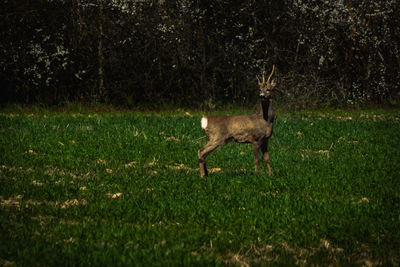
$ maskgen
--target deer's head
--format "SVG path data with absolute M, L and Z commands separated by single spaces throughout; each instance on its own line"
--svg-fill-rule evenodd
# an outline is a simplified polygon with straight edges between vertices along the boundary
M 273 90 L 276 85 L 276 83 L 274 80 L 270 81 L 271 78 L 274 73 L 275 68 L 274 64 L 271 72 L 266 82 L 265 79 L 265 71 L 263 70 L 262 74 L 262 78 L 261 82 L 260 80 L 257 76 L 259 87 L 260 85 L 260 97 L 266 99 L 267 99 L 271 98 L 273 94 Z

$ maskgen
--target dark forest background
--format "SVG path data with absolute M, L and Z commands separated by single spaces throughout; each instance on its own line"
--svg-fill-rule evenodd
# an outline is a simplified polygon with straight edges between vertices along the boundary
M 257 76 L 264 67 L 268 73 L 274 63 L 277 67 L 277 102 L 290 107 L 305 107 L 326 105 L 339 106 L 369 103 L 392 104 L 399 101 L 400 69 L 400 4 L 398 0 L 378 1 L 344 0 L 331 1 L 303 0 L 247 1 L 201 1 L 179 0 L 152 1 L 142 0 L 72 0 L 68 1 L 54 0 L 3 0 L 0 4 L 0 64 L 1 102 L 34 103 L 57 105 L 68 102 L 103 103 L 131 107 L 142 105 L 186 105 L 211 108 L 223 103 L 248 104 L 257 101 Z

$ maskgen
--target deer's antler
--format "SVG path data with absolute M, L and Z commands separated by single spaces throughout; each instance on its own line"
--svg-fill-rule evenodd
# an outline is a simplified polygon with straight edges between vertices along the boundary
M 265 69 L 263 69 L 262 74 L 262 83 L 265 84 Z
M 273 74 L 275 69 L 275 65 L 273 65 L 272 71 L 267 80 L 267 84 L 270 84 L 270 78 L 271 78 Z M 264 70 L 263 72 L 263 83 L 264 81 Z

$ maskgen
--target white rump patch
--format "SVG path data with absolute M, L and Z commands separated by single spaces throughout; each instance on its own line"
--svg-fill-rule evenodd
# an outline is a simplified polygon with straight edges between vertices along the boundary
M 203 129 L 207 129 L 206 128 L 208 124 L 208 119 L 206 117 L 202 117 L 201 122 L 201 126 Z

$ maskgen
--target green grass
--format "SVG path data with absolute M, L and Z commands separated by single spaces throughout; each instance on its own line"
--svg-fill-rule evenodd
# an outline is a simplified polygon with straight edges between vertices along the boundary
M 273 176 L 266 175 L 266 166 L 261 165 L 261 174 L 255 174 L 252 151 L 249 145 L 229 144 L 207 157 L 208 168 L 213 171 L 207 179 L 200 178 L 197 160 L 197 151 L 206 141 L 200 127 L 200 113 L 181 111 L 161 113 L 104 112 L 97 114 L 91 111 L 78 113 L 37 111 L 32 114 L 22 111 L 14 112 L 7 110 L 0 114 L 0 265 L 132 265 L 233 264 L 237 265 L 294 264 L 378 264 L 399 265 L 400 258 L 400 111 L 396 110 L 316 111 L 290 113 L 279 113 L 270 145 L 270 154 Z

